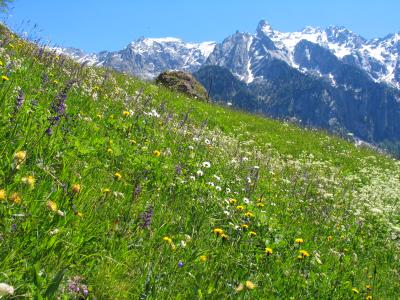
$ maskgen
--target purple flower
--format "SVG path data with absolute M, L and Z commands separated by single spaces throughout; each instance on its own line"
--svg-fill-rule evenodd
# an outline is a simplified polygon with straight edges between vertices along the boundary
M 154 212 L 154 210 L 152 206 L 149 206 L 146 211 L 141 214 L 141 220 L 142 222 L 140 226 L 144 229 L 150 227 L 152 219 Z
M 184 263 L 181 261 L 178 262 L 178 267 L 181 268 L 184 266 Z

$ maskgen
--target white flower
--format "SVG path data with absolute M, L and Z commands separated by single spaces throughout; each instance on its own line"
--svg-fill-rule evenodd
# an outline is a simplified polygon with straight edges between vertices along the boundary
M 190 178 L 190 180 L 195 181 L 195 176 L 192 175 L 188 178 Z
M 225 215 L 230 216 L 230 212 L 226 210 L 224 212 Z
M 211 167 L 211 163 L 209 162 L 203 162 L 202 165 L 204 168 L 210 168 Z
M 227 194 L 231 193 L 231 189 L 230 188 L 226 188 L 226 193 L 229 193 Z
M 191 237 L 190 235 L 186 234 L 185 233 L 185 238 L 186 242 L 190 242 L 192 238 Z
M 190 145 L 188 146 L 189 150 L 193 151 L 194 149 L 194 147 Z
M 204 175 L 204 172 L 202 170 L 198 170 L 196 173 L 198 177 L 199 176 L 200 177 Z
M 183 248 L 185 248 L 187 244 L 185 244 L 187 243 L 183 240 L 180 241 L 180 246 Z
M 215 187 L 217 191 L 221 191 L 223 189 L 219 186 L 217 186 Z
M 65 213 L 63 211 L 59 210 L 58 209 L 57 213 L 59 216 L 64 217 L 65 215 Z
M 251 183 L 252 181 L 250 177 L 247 177 L 246 179 L 247 183 Z
M 242 160 L 243 161 L 247 161 L 250 160 L 246 157 L 243 157 Z
M 14 288 L 11 286 L 5 283 L 0 283 L 0 297 L 8 295 L 13 295 L 14 291 Z
M 207 184 L 213 187 L 216 185 L 212 182 L 208 182 Z
M 193 141 L 196 142 L 200 141 L 199 140 L 199 138 L 197 137 L 193 137 Z
M 258 166 L 253 166 L 253 168 L 257 170 L 261 168 Z
M 210 145 L 211 143 L 211 141 L 206 138 L 205 137 L 204 141 L 206 145 Z
M 245 204 L 249 204 L 250 202 L 250 201 L 246 196 L 245 198 L 244 196 L 243 201 Z

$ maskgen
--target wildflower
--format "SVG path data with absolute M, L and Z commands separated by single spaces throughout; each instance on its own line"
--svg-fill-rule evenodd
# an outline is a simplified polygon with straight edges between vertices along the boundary
M 268 256 L 272 255 L 273 251 L 272 248 L 267 247 L 265 248 L 265 252 Z
M 198 177 L 199 176 L 200 177 L 204 175 L 204 172 L 202 170 L 198 170 L 196 173 Z
M 63 211 L 59 210 L 57 210 L 57 214 L 62 217 L 65 217 L 65 213 Z
M 235 289 L 236 292 L 239 292 L 243 290 L 244 289 L 244 285 L 241 283 L 240 282 L 239 287 L 238 285 Z
M 249 234 L 250 237 L 254 237 L 258 234 L 256 232 L 252 231 L 250 231 Z
M 300 255 L 297 257 L 300 259 L 302 259 L 306 257 L 308 257 L 311 255 L 305 250 L 300 250 L 299 253 Z
M 296 238 L 295 241 L 295 243 L 300 245 L 301 244 L 305 241 L 301 238 Z
M 60 230 L 56 228 L 52 230 L 48 233 L 51 235 L 55 235 L 58 234 Z
M 366 288 L 368 291 L 372 290 L 372 286 L 368 284 L 367 283 Z
M 243 211 L 244 210 L 244 206 L 240 205 L 236 206 L 236 209 L 239 211 Z
M 243 230 L 247 230 L 249 227 L 249 225 L 247 224 L 242 224 L 241 227 Z
M 154 210 L 152 206 L 149 206 L 144 213 L 141 214 L 141 221 L 142 221 L 141 225 L 140 225 L 142 229 L 149 228 L 151 224 L 152 219 L 154 212 Z
M 262 203 L 257 203 L 257 205 L 256 206 L 260 208 L 263 208 L 265 205 Z
M 9 78 L 7 76 L 3 75 L 4 76 L 1 76 L 2 81 L 4 82 L 5 81 L 9 81 Z
M 13 295 L 14 291 L 14 288 L 11 286 L 5 283 L 0 283 L 0 297 L 8 295 Z
M 229 200 L 229 204 L 233 205 L 237 203 L 237 200 L 233 198 L 229 198 L 228 202 Z
M 256 287 L 254 283 L 250 281 L 246 281 L 245 284 L 246 288 L 251 290 L 254 289 L 256 288 L 254 287 Z
M 372 300 L 373 299 L 371 295 L 367 295 L 366 298 L 366 300 Z
M 245 198 L 244 196 L 243 201 L 245 204 L 250 204 L 250 200 L 246 197 Z
M 28 177 L 24 177 L 20 180 L 25 184 L 27 184 L 30 188 L 34 188 L 36 180 L 35 179 L 33 176 L 26 176 Z
M 6 196 L 6 191 L 4 189 L 0 189 L 0 201 L 2 201 L 6 200 L 7 194 Z
M 245 213 L 245 217 L 250 218 L 254 217 L 254 214 L 250 211 L 249 211 Z
M 113 152 L 114 151 L 110 148 L 108 148 L 107 151 L 109 154 L 112 154 Z
M 83 218 L 83 213 L 78 211 L 74 213 L 76 214 L 75 215 L 80 218 Z
M 222 188 L 220 186 L 216 186 L 215 189 L 218 191 L 222 191 Z
M 57 212 L 58 208 L 56 203 L 50 200 L 48 200 L 46 205 L 49 210 L 53 212 Z
M 226 240 L 230 239 L 229 238 L 229 236 L 224 233 L 223 233 L 220 235 L 221 239 Z
M 181 261 L 178 262 L 178 267 L 181 268 L 184 266 L 184 263 Z
M 171 238 L 167 236 L 166 236 L 164 237 L 163 238 L 164 242 L 165 241 L 169 244 L 173 251 L 174 250 L 176 249 L 176 247 L 173 242 Z
M 101 192 L 107 194 L 105 193 L 109 193 L 112 191 L 108 188 L 103 188 L 102 187 Z
M 259 203 L 263 202 L 263 199 L 262 198 L 258 198 L 256 201 Z
M 206 138 L 205 139 L 204 141 L 206 145 L 210 145 L 211 143 L 211 141 Z
M 355 294 L 359 294 L 361 292 L 356 288 L 352 288 L 352 290 Z
M 195 176 L 191 175 L 190 177 L 189 175 L 189 179 L 193 181 L 195 181 L 196 177 L 195 179 Z
M 72 191 L 74 194 L 78 194 L 81 190 L 81 186 L 78 184 L 73 184 L 72 187 Z
M 222 229 L 218 228 L 215 228 L 211 231 L 214 231 L 212 232 L 218 236 L 220 236 L 225 233 L 224 232 Z
M 19 164 L 23 162 L 26 158 L 26 152 L 24 151 L 19 151 L 14 154 L 14 160 Z
M 21 199 L 21 198 L 18 193 L 13 193 L 10 198 L 10 201 L 16 204 L 20 204 L 22 200 Z
M 123 111 L 123 115 L 124 117 L 128 117 L 130 114 L 130 112 L 128 111 Z
M 332 241 L 333 237 L 331 235 L 327 237 L 328 242 L 329 241 Z
M 207 256 L 205 255 L 201 255 L 199 258 L 200 262 L 206 262 L 207 260 Z
M 130 144 L 134 145 L 134 144 L 138 143 L 133 139 L 131 139 L 130 142 Z
M 117 180 L 121 180 L 122 179 L 122 175 L 118 172 L 117 171 L 114 175 L 115 179 Z
M 204 168 L 210 168 L 211 166 L 210 162 L 203 162 L 202 165 Z
M 154 150 L 153 153 L 153 154 L 155 157 L 159 157 L 161 154 L 162 153 L 158 150 Z

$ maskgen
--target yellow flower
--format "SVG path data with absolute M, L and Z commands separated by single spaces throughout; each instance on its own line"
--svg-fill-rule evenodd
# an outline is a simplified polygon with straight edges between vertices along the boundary
M 261 208 L 265 206 L 263 203 L 257 203 L 257 207 Z
M 218 228 L 215 228 L 211 231 L 214 231 L 212 232 L 218 236 L 220 236 L 224 234 L 224 231 L 222 229 Z
M 250 218 L 254 217 L 254 214 L 251 212 L 249 211 L 245 213 L 245 217 Z
M 258 203 L 263 202 L 263 199 L 261 198 L 259 198 L 256 200 Z
M 302 259 L 306 257 L 308 257 L 311 255 L 305 250 L 301 250 L 299 251 L 300 255 L 299 254 L 298 258 Z
M 207 256 L 205 255 L 201 255 L 199 258 L 200 261 L 202 262 L 206 262 L 207 260 Z
M 329 241 L 332 241 L 333 239 L 333 237 L 331 235 L 327 237 L 328 242 Z
M 2 201 L 6 200 L 7 194 L 6 196 L 6 191 L 4 189 L 0 189 L 0 201 Z
M 265 249 L 265 253 L 269 256 L 270 254 L 271 256 L 273 252 L 272 248 L 266 247 Z
M 36 180 L 35 179 L 33 176 L 26 176 L 28 177 L 23 177 L 22 180 L 22 182 L 26 184 L 31 188 L 33 188 L 35 185 Z
M 368 284 L 367 283 L 366 288 L 368 291 L 372 290 L 372 286 Z
M 168 244 L 172 244 L 173 243 L 172 239 L 167 236 L 166 236 L 162 238 L 164 239 L 163 240 L 167 242 Z
M 235 289 L 236 292 L 239 292 L 243 290 L 244 289 L 244 285 L 241 283 L 240 282 L 239 287 L 238 285 Z
M 6 76 L 4 75 L 0 77 L 3 79 L 1 80 L 5 81 L 9 81 L 9 78 Z
M 81 190 L 81 188 L 80 184 L 73 184 L 72 187 L 72 191 L 74 194 L 78 194 Z
M 229 198 L 229 204 L 233 205 L 237 203 L 237 200 L 233 198 Z
M 50 200 L 48 201 L 47 202 L 47 207 L 50 211 L 55 212 L 57 212 L 58 208 L 56 203 Z
M 81 218 L 83 217 L 83 213 L 78 211 L 74 213 L 76 214 L 75 215 Z
M 112 154 L 113 152 L 114 151 L 110 148 L 108 148 L 107 151 L 109 154 Z
M 123 111 L 123 115 L 124 117 L 128 117 L 130 114 L 130 112 L 128 111 Z
M 118 172 L 117 171 L 114 175 L 115 179 L 117 180 L 121 180 L 122 179 L 122 175 Z
M 134 144 L 138 143 L 133 139 L 131 139 L 130 142 L 130 144 L 134 145 Z
M 366 300 L 372 300 L 373 299 L 371 295 L 367 295 L 369 296 L 366 296 Z
M 220 235 L 221 239 L 226 240 L 230 239 L 229 238 L 229 236 L 224 233 L 223 233 Z
M 112 191 L 108 188 L 102 188 L 101 191 L 103 193 L 109 193 Z
M 359 294 L 360 293 L 358 289 L 356 288 L 352 288 L 352 290 L 355 294 Z
M 244 206 L 240 205 L 239 205 L 235 208 L 239 211 L 243 211 L 244 210 Z
M 3 61 L 0 60 L 0 66 L 3 66 L 4 65 Z
M 255 289 L 255 287 L 256 287 L 254 283 L 250 281 L 246 281 L 245 284 L 247 289 L 251 289 L 249 290 Z
M 247 230 L 249 227 L 249 225 L 247 224 L 242 224 L 241 227 L 243 230 Z
M 296 238 L 295 241 L 295 243 L 299 244 L 299 245 L 305 242 L 304 241 L 302 238 Z
M 258 234 L 256 232 L 252 231 L 250 231 L 249 234 L 250 237 L 254 237 Z
M 23 162 L 26 158 L 26 152 L 24 151 L 19 151 L 15 153 L 14 156 L 14 160 L 15 160 L 19 163 Z
M 10 201 L 16 204 L 20 204 L 22 200 L 18 193 L 13 193 L 10 198 Z
M 162 153 L 158 150 L 154 150 L 153 153 L 153 154 L 155 157 L 159 157 L 161 154 Z

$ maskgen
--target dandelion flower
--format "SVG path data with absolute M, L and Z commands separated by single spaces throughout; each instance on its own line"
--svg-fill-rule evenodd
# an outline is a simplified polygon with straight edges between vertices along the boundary
M 273 251 L 272 248 L 267 247 L 265 248 L 265 252 L 268 256 L 272 255 Z
M 73 184 L 72 187 L 72 191 L 74 194 L 78 194 L 81 190 L 81 185 L 77 184 Z
M 352 288 L 353 293 L 358 294 L 361 292 L 356 288 Z
M 20 204 L 22 200 L 19 194 L 17 193 L 13 193 L 10 198 L 10 201 L 16 204 Z
M 237 203 L 237 200 L 233 198 L 229 198 L 228 202 L 229 200 L 229 204 L 233 205 Z
M 207 256 L 205 255 L 201 255 L 199 258 L 200 262 L 206 262 L 207 260 Z
M 83 218 L 83 213 L 78 211 L 74 213 L 76 214 L 75 215 L 80 218 Z
M 254 237 L 258 234 L 256 232 L 252 231 L 250 231 L 248 235 L 251 237 Z
M 372 300 L 373 299 L 371 295 L 367 295 L 366 298 L 366 300 Z
M 50 200 L 48 200 L 46 205 L 49 210 L 53 212 L 57 212 L 58 208 L 56 203 Z
M 128 117 L 130 114 L 130 112 L 128 111 L 123 111 L 123 115 L 124 117 Z
M 218 236 L 220 236 L 225 233 L 224 232 L 221 228 L 215 228 L 211 231 L 214 231 L 212 232 Z
M 332 241 L 333 239 L 333 237 L 331 235 L 327 237 L 328 242 L 329 241 Z
M 249 225 L 247 224 L 242 224 L 241 227 L 243 230 L 247 230 L 249 227 Z
M 244 210 L 244 206 L 240 205 L 236 206 L 236 209 L 239 211 L 243 211 Z
M 162 153 L 158 150 L 154 150 L 153 153 L 153 154 L 155 157 L 159 157 L 161 154 Z
M 12 286 L 5 283 L 0 283 L 0 297 L 8 295 L 13 295 L 14 293 L 14 288 Z
M 229 236 L 224 233 L 223 232 L 220 236 L 222 240 L 228 240 L 229 238 Z
M 1 77 L 2 81 L 9 81 L 9 78 L 7 76 L 3 75 Z
M 26 176 L 28 177 L 23 177 L 22 180 L 23 183 L 28 185 L 30 188 L 34 188 L 36 180 L 35 179 L 33 176 Z
M 254 283 L 250 281 L 246 281 L 245 284 L 246 288 L 251 290 L 254 289 L 256 288 L 254 287 L 256 287 Z
M 372 290 L 372 286 L 368 284 L 367 283 L 366 288 L 368 291 Z
M 300 255 L 297 257 L 300 259 L 302 259 L 306 257 L 308 257 L 311 255 L 305 250 L 300 250 L 299 253 Z
M 15 153 L 14 156 L 14 160 L 19 163 L 23 162 L 26 158 L 26 152 L 24 151 L 19 151 Z
M 117 180 L 121 180 L 122 179 L 122 175 L 118 172 L 117 171 L 114 175 L 115 179 Z
M 109 193 L 112 191 L 108 188 L 102 188 L 101 191 L 103 193 Z
M 6 200 L 7 195 L 5 190 L 4 189 L 0 189 L 0 201 L 2 201 Z
M 196 173 L 198 177 L 199 176 L 200 177 L 204 175 L 204 172 L 202 170 L 198 170 Z
M 250 218 L 254 217 L 254 214 L 250 211 L 249 211 L 245 213 L 245 217 Z
M 256 206 L 260 208 L 263 208 L 265 205 L 262 203 L 257 203 L 257 205 Z
M 301 238 L 296 238 L 295 241 L 295 243 L 300 245 L 300 244 L 304 243 L 304 240 Z

